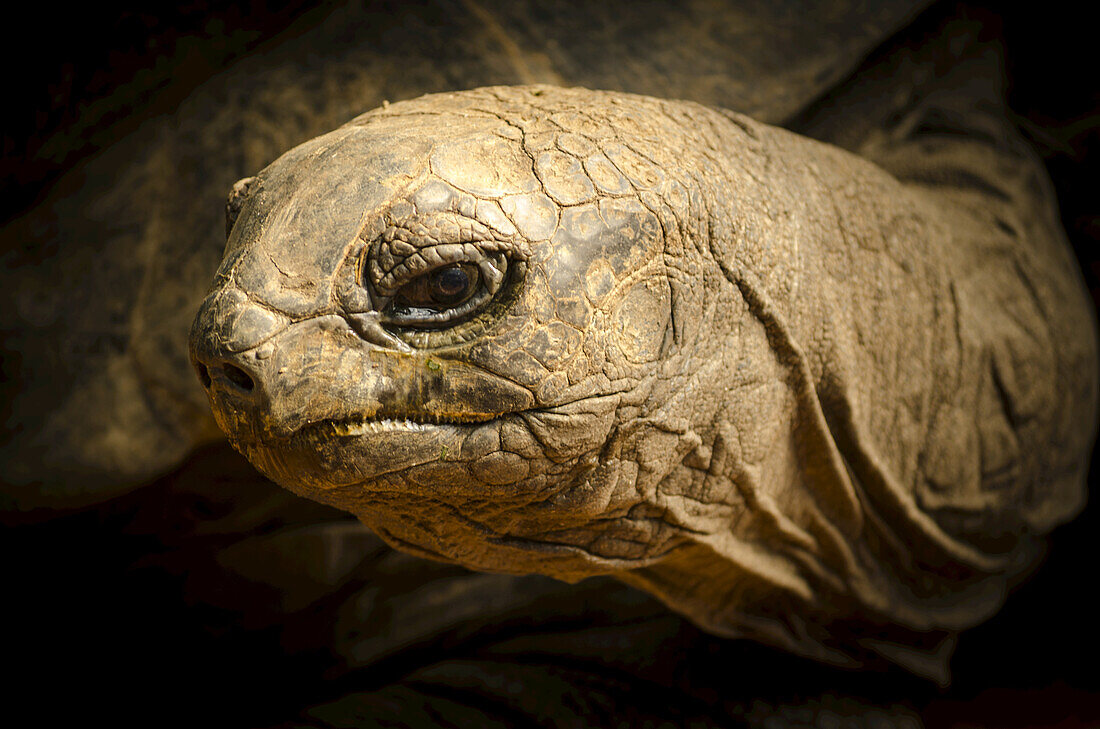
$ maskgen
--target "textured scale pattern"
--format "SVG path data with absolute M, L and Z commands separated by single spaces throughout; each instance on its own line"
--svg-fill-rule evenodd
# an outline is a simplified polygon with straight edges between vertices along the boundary
M 725 111 L 637 96 L 536 86 L 481 89 L 390 104 L 291 151 L 258 176 L 228 244 L 226 258 L 193 331 L 196 358 L 244 367 L 260 385 L 255 398 L 213 388 L 214 411 L 231 439 L 264 473 L 292 490 L 350 511 L 397 548 L 482 570 L 545 574 L 567 580 L 608 573 L 651 592 L 713 633 L 748 637 L 828 662 L 854 664 L 879 655 L 941 680 L 954 634 L 998 610 L 1008 584 L 1038 560 L 1037 536 L 1078 510 L 1095 400 L 1095 340 L 1068 336 L 1091 326 L 1086 301 L 1053 220 L 1020 221 L 1029 159 L 1003 130 L 961 145 L 900 134 L 878 154 L 884 169 L 845 152 Z M 357 337 L 351 322 L 357 285 L 394 289 L 430 260 L 457 261 L 465 249 L 498 251 L 516 271 L 508 303 L 478 318 L 472 335 L 459 324 L 401 346 L 392 332 Z M 405 416 L 444 425 L 336 438 L 318 422 Z M 983 169 L 1003 148 L 1008 174 L 993 184 L 930 184 L 922 170 Z M 274 349 L 262 359 L 223 344 L 243 337 Z M 359 269 L 375 281 L 349 283 Z

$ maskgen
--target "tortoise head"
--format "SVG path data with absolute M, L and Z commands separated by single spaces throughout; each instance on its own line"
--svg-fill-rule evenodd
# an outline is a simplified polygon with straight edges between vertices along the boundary
M 616 486 L 622 461 L 607 451 L 619 427 L 654 405 L 675 333 L 663 214 L 639 192 L 676 182 L 613 136 L 613 124 L 587 135 L 570 130 L 593 120 L 558 101 L 559 119 L 535 113 L 537 103 L 558 92 L 581 108 L 585 92 L 535 88 L 437 96 L 391 105 L 293 149 L 237 189 L 227 209 L 235 216 L 221 268 L 192 328 L 191 355 L 220 425 L 234 445 L 270 478 L 295 492 L 350 510 L 394 544 L 482 569 L 548 572 L 567 577 L 606 571 L 625 558 L 647 561 L 650 549 L 639 550 L 638 525 L 622 529 L 623 549 L 581 550 L 598 537 L 610 546 L 618 537 L 605 524 L 594 533 L 592 523 L 639 504 L 637 491 Z M 480 109 L 489 92 L 498 106 L 493 114 Z

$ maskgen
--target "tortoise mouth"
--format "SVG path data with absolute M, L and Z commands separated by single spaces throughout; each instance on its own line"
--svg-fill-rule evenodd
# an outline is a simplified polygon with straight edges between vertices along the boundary
M 485 424 L 503 417 L 507 413 L 444 413 L 409 412 L 366 415 L 356 415 L 340 418 L 329 418 L 305 424 L 289 436 L 290 440 L 299 441 L 322 440 L 334 438 L 351 438 L 374 434 L 401 433 L 407 434 L 437 432 L 441 429 Z
M 439 461 L 453 461 L 462 450 L 470 434 L 478 428 L 491 427 L 503 416 L 492 414 L 462 414 L 380 413 L 368 416 L 331 417 L 307 423 L 287 435 L 260 438 L 250 443 L 233 444 L 268 477 L 292 491 L 330 504 L 332 491 L 348 487 L 374 489 L 378 478 L 397 475 L 414 468 Z
M 399 414 L 366 416 L 356 416 L 340 419 L 328 419 L 306 426 L 302 429 L 313 427 L 327 429 L 340 436 L 351 436 L 394 431 L 425 431 L 440 426 L 478 425 L 498 419 L 502 414 L 492 413 L 488 414 L 412 412 Z

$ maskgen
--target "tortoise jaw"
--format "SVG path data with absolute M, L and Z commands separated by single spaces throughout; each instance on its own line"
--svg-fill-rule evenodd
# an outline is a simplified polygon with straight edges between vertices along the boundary
M 422 431 L 434 425 L 420 422 L 409 419 L 401 419 L 395 420 L 387 418 L 373 420 L 363 420 L 325 421 L 325 425 L 331 425 L 333 431 L 340 436 L 356 436 L 402 429 L 413 431 Z
M 444 414 L 420 412 L 388 416 L 354 417 L 337 420 L 333 419 L 322 421 L 321 425 L 330 427 L 335 434 L 342 436 L 355 436 L 399 430 L 412 431 L 426 431 L 438 426 L 455 425 L 477 425 L 497 419 L 502 415 L 495 413 L 488 414 L 450 413 Z
M 478 423 L 422 422 L 409 418 L 383 417 L 314 420 L 286 435 L 269 434 L 250 443 L 235 444 L 262 473 L 292 491 L 328 503 L 333 491 L 351 487 L 361 494 L 378 478 L 442 459 L 445 455 L 459 453 L 467 436 Z

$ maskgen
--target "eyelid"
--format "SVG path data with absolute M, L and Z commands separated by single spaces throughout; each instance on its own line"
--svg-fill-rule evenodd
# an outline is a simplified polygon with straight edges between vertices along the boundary
M 496 294 L 499 290 L 504 280 L 504 272 L 495 266 L 490 258 L 487 258 L 477 263 L 482 279 L 486 286 L 492 294 Z
M 434 310 L 426 307 L 417 309 L 421 313 L 416 315 L 396 316 L 387 311 L 382 312 L 382 322 L 404 327 L 441 328 L 460 323 L 469 315 L 480 309 L 493 299 L 493 294 L 482 288 L 480 293 L 475 293 L 472 297 L 455 307 L 441 310 Z
M 395 261 L 388 270 L 382 271 L 378 263 L 379 256 L 371 256 L 367 262 L 371 275 L 363 277 L 372 282 L 374 290 L 388 298 L 409 282 L 436 269 L 457 263 L 468 263 L 477 266 L 488 285 L 495 293 L 503 279 L 503 273 L 497 265 L 505 257 L 502 252 L 487 249 L 483 242 L 444 243 L 421 247 L 403 256 L 390 254 L 387 258 Z
M 360 255 L 356 277 L 361 291 L 369 298 L 372 310 L 378 312 L 383 326 L 410 343 L 427 337 L 419 346 L 427 346 L 441 337 L 458 336 L 465 339 L 488 324 L 480 319 L 484 311 L 495 311 L 494 302 L 508 291 L 514 270 L 523 272 L 529 252 L 523 239 L 515 233 L 505 234 L 477 220 L 455 212 L 417 214 L 390 220 L 389 225 L 366 242 Z M 476 268 L 478 281 L 471 296 L 456 305 L 436 304 L 421 305 L 404 299 L 401 290 L 413 282 L 437 270 L 453 264 L 467 264 Z

